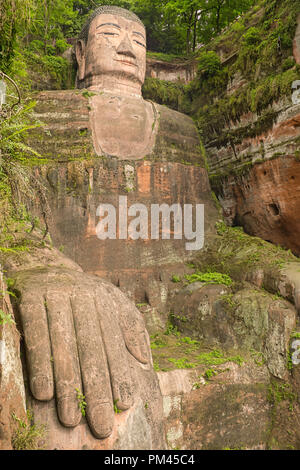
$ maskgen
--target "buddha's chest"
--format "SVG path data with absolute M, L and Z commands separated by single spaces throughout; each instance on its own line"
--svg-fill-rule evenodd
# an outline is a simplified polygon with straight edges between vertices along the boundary
M 155 143 L 156 125 L 156 115 L 155 110 L 152 104 L 141 99 L 132 97 L 120 97 L 109 94 L 102 94 L 91 97 L 91 109 L 90 117 L 94 147 L 97 154 L 101 155 L 105 154 L 118 156 L 120 158 L 142 158 L 151 152 Z

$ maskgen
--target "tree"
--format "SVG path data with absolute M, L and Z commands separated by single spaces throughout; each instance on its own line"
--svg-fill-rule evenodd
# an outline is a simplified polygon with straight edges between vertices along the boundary
M 18 33 L 26 28 L 29 24 L 31 15 L 30 15 L 33 5 L 33 0 L 0 0 L 0 70 L 8 71 L 14 55 L 16 46 L 17 37 Z
M 250 8 L 253 4 L 255 0 L 168 0 L 165 6 L 166 10 L 176 12 L 176 21 L 179 27 L 185 29 L 186 52 L 195 51 L 197 43 L 207 42 L 213 37 L 220 32 L 223 27 L 227 25 L 232 21 L 240 14 Z
M 254 0 L 203 0 L 199 2 L 200 12 L 199 17 L 198 38 L 199 42 L 203 42 L 205 43 L 212 39 L 215 35 L 219 34 L 223 28 L 229 24 L 241 14 L 249 9 L 255 3 Z

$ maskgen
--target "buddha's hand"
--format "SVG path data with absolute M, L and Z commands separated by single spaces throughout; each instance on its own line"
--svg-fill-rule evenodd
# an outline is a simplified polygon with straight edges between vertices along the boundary
M 114 404 L 121 410 L 126 410 L 132 406 L 134 399 L 134 385 L 131 377 L 129 364 L 130 354 L 135 358 L 134 362 L 139 368 L 150 361 L 149 339 L 141 315 L 132 302 L 115 286 L 94 276 L 63 268 L 36 269 L 15 273 L 15 287 L 19 300 L 17 308 L 24 336 L 29 376 L 30 389 L 35 399 L 48 402 L 56 395 L 57 411 L 60 422 L 67 427 L 76 427 L 85 413 L 91 430 L 94 436 L 101 439 L 109 436 L 113 430 L 114 412 Z

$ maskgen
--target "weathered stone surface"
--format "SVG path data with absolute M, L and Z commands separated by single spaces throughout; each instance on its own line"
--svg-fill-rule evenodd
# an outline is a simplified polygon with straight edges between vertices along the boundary
M 32 131 L 27 141 L 45 157 L 61 162 L 69 160 L 86 159 L 97 157 L 93 147 L 92 134 L 92 124 L 90 117 L 94 99 L 104 94 L 100 92 L 90 92 L 86 90 L 65 90 L 61 91 L 53 91 L 41 92 L 36 95 L 37 104 L 33 116 L 44 123 L 43 130 Z M 156 111 L 158 128 L 156 132 L 155 146 L 147 155 L 147 161 L 169 161 L 189 164 L 193 163 L 204 168 L 204 160 L 199 148 L 199 139 L 195 125 L 192 119 L 183 114 L 160 105 L 153 104 Z M 142 160 L 143 155 L 136 154 L 133 159 Z M 128 160 L 132 159 L 129 155 Z
M 163 395 L 166 432 L 169 448 L 192 449 L 224 449 L 228 448 L 237 449 L 263 449 L 267 448 L 268 428 L 270 424 L 270 404 L 267 398 L 267 391 L 269 376 L 265 367 L 258 367 L 253 364 L 246 364 L 241 367 L 235 364 L 227 363 L 222 366 L 224 371 L 207 383 L 199 380 L 200 370 L 163 372 L 158 373 L 161 388 Z
M 152 57 L 147 57 L 146 65 L 146 77 L 156 78 L 167 81 L 188 83 L 195 78 L 196 74 L 197 64 L 193 61 L 175 61 L 169 62 Z
M 291 155 L 287 155 L 255 165 L 244 177 L 229 177 L 224 185 L 224 193 L 221 202 L 224 208 L 225 217 L 230 221 L 242 225 L 249 234 L 257 236 L 290 249 L 296 254 L 300 255 L 300 246 L 299 241 L 300 225 L 298 212 L 300 193 L 299 189 L 300 169 L 299 161 Z
M 13 416 L 26 421 L 25 393 L 22 369 L 20 358 L 20 336 L 15 326 L 13 312 L 11 306 L 6 284 L 3 278 L 3 272 L 0 271 L 0 314 L 10 315 L 11 321 L 3 318 L 0 322 L 0 450 L 8 450 L 12 448 L 12 440 L 14 432 L 17 426 L 17 422 Z
M 38 417 L 39 421 L 45 423 L 48 430 L 46 437 L 46 449 L 53 450 L 133 450 L 165 449 L 165 445 L 162 441 L 158 439 L 158 433 L 162 434 L 162 430 L 158 428 L 156 419 L 161 421 L 161 409 L 156 410 L 155 421 L 149 420 L 149 413 L 145 410 L 151 405 L 149 401 L 138 400 L 131 410 L 115 415 L 115 422 L 113 432 L 109 438 L 98 440 L 93 437 L 83 417 L 81 421 L 76 428 L 71 428 L 62 427 L 57 417 L 55 401 L 45 403 L 34 401 L 29 398 L 29 402 L 36 417 Z M 153 392 L 153 382 L 150 380 L 142 383 L 145 386 L 150 386 Z
M 300 15 L 298 18 L 298 25 L 296 31 L 295 37 L 293 43 L 293 51 L 294 57 L 297 63 L 300 64 Z
M 235 122 L 227 122 L 221 131 L 221 135 L 210 139 L 206 137 L 206 145 L 213 187 L 221 203 L 227 222 L 232 225 L 242 225 L 249 234 L 255 235 L 290 249 L 296 254 L 300 254 L 299 241 L 299 222 L 297 218 L 297 208 L 299 204 L 299 163 L 298 159 L 300 131 L 300 106 L 298 102 L 296 93 L 297 79 L 291 88 L 290 95 L 273 102 L 261 112 L 254 113 L 250 111 L 241 115 Z M 226 91 L 228 95 L 241 88 L 248 83 L 244 76 L 236 75 Z M 300 64 L 299 42 L 300 32 L 300 17 L 299 19 L 293 45 L 294 59 Z M 258 67 L 257 74 L 261 74 Z
M 187 287 L 174 297 L 171 307 L 173 321 L 183 334 L 204 342 L 202 343 L 210 348 L 219 347 L 230 350 L 255 351 L 261 352 L 270 372 L 276 377 L 287 380 L 288 374 L 287 365 L 290 343 L 290 334 L 296 326 L 296 311 L 289 302 L 282 300 L 274 300 L 271 295 L 261 291 L 247 288 L 240 290 L 235 295 L 229 294 L 229 289 L 220 285 L 201 285 L 197 283 L 198 287 L 192 290 Z
M 37 173 L 48 188 L 47 196 L 53 217 L 49 221 L 50 231 L 56 247 L 63 247 L 65 253 L 77 262 L 86 271 L 105 277 L 135 298 L 139 302 L 150 301 L 152 306 L 159 306 L 165 297 L 163 283 L 160 279 L 164 271 L 175 272 L 184 261 L 190 258 L 191 254 L 185 247 L 186 240 L 161 240 L 161 233 L 159 240 L 99 240 L 96 235 L 97 220 L 96 211 L 100 203 L 111 204 L 118 209 L 119 204 L 118 195 L 127 196 L 129 206 L 134 203 L 143 203 L 151 214 L 151 204 L 199 204 L 205 204 L 205 231 L 207 235 L 214 230 L 214 223 L 218 216 L 217 210 L 212 199 L 206 170 L 202 166 L 202 157 L 198 147 L 198 136 L 192 120 L 181 114 L 159 105 L 160 122 L 154 150 L 148 160 L 130 161 L 120 161 L 114 158 L 97 158 L 91 146 L 91 134 L 88 116 L 88 100 L 75 91 L 40 93 L 36 109 L 37 117 L 46 123 L 46 132 L 41 140 L 36 134 L 31 134 L 30 143 L 41 152 L 46 148 L 46 155 L 56 161 L 39 167 Z M 56 108 L 62 108 L 64 112 L 55 112 Z M 197 162 L 197 166 L 186 165 L 193 162 Z M 70 157 L 75 161 L 67 162 Z

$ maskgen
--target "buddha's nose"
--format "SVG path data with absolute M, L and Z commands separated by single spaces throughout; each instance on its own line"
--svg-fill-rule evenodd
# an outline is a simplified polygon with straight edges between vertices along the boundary
M 128 34 L 126 34 L 126 35 L 119 45 L 117 49 L 117 53 L 119 54 L 126 55 L 133 58 L 136 58 L 136 56 L 133 49 L 129 39 Z

